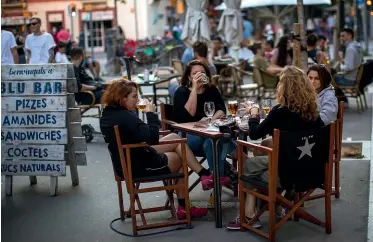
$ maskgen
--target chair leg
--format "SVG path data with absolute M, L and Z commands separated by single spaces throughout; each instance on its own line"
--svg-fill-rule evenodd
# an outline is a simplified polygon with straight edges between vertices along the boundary
M 269 201 L 268 206 L 269 206 L 268 211 L 269 209 L 269 241 L 271 242 L 275 242 L 275 236 L 276 230 L 275 225 L 276 227 L 275 212 L 275 201 Z
M 297 204 L 300 199 L 300 194 L 299 192 L 295 192 L 294 195 L 294 204 Z M 299 217 L 295 212 L 294 214 L 294 221 L 298 222 L 299 221 Z
M 137 229 L 136 214 L 135 199 L 135 195 L 133 191 L 134 190 L 131 190 L 129 196 L 130 194 L 130 204 L 131 216 L 133 231 L 133 235 L 137 235 Z
M 200 178 L 199 178 L 189 187 L 188 191 L 189 190 L 190 193 L 200 182 Z
M 362 111 L 366 111 L 365 110 L 363 103 L 362 97 L 363 96 L 359 95 L 360 106 L 361 106 Z
M 362 93 L 364 100 L 365 108 L 368 109 L 367 101 L 365 93 L 365 91 L 362 92 Z
M 330 191 L 325 193 L 325 226 L 326 232 L 327 234 L 331 234 L 331 196 Z M 328 188 L 329 190 L 331 189 L 329 188 Z
M 145 220 L 145 215 L 143 211 L 142 206 L 140 201 L 139 196 L 137 193 L 135 196 L 135 200 L 138 206 L 138 211 L 139 209 L 140 216 L 142 220 L 143 225 L 147 225 L 146 218 Z
M 243 232 L 245 231 L 245 228 L 241 225 L 245 223 L 246 223 L 245 218 L 245 199 L 244 195 L 245 195 L 244 191 L 240 190 L 243 188 L 240 188 L 239 191 L 239 204 L 240 218 L 240 222 L 241 226 L 240 227 L 240 231 Z M 241 187 L 244 184 L 240 184 Z
M 335 168 L 334 171 L 335 187 L 335 198 L 338 199 L 340 198 L 340 161 L 336 161 L 338 162 L 335 162 L 334 167 Z
M 125 214 L 123 200 L 123 194 L 121 181 L 117 181 L 118 193 L 119 202 L 120 212 L 120 216 L 121 220 L 124 220 L 125 218 Z
M 356 97 L 357 109 L 358 113 L 362 113 L 361 112 L 359 101 L 358 98 L 359 100 L 358 96 Z

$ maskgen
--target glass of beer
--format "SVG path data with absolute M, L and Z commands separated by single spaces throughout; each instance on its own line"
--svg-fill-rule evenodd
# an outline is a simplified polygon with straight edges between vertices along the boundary
M 232 116 L 235 117 L 236 113 L 237 115 L 238 109 L 238 101 L 236 100 L 232 100 L 228 101 L 228 109 Z
M 144 108 L 145 110 L 146 105 L 146 101 L 144 99 L 140 99 L 138 102 L 136 108 L 137 106 L 137 109 L 143 112 Z
M 271 100 L 269 99 L 266 99 L 262 100 L 262 110 L 266 117 L 267 114 L 268 115 L 272 106 L 271 104 Z

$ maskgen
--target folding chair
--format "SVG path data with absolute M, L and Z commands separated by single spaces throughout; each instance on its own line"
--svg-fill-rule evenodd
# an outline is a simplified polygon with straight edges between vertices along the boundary
M 362 64 L 358 67 L 357 71 L 358 69 L 356 76 L 356 81 L 354 85 L 349 86 L 337 85 L 337 87 L 343 91 L 344 95 L 337 95 L 338 98 L 347 97 L 354 98 L 356 99 L 357 107 L 358 112 L 364 111 L 364 107 L 363 100 L 364 98 L 365 105 L 365 109 L 369 108 L 367 106 L 365 92 L 360 92 L 360 82 L 361 82 L 364 69 L 364 64 Z M 336 74 L 338 75 L 343 75 L 346 73 L 341 72 Z
M 161 122 L 162 130 L 172 130 L 171 124 L 176 123 L 172 120 L 174 120 L 174 108 L 172 104 L 167 104 L 161 103 Z M 200 182 L 200 178 L 198 178 L 189 188 L 189 192 L 193 190 L 199 183 Z M 199 163 L 202 164 L 206 161 L 206 157 L 203 157 L 200 161 L 199 159 Z M 193 170 L 190 170 L 188 173 L 188 177 L 193 174 Z M 185 138 L 185 133 L 182 133 L 183 138 Z
M 183 224 L 191 225 L 190 207 L 189 202 L 188 179 L 185 179 L 184 184 L 176 184 L 177 179 L 183 178 L 187 178 L 188 170 L 186 159 L 186 152 L 185 147 L 186 139 L 169 140 L 165 141 L 160 141 L 158 145 L 169 144 L 181 144 L 182 153 L 183 173 L 178 173 L 155 176 L 148 177 L 134 178 L 132 175 L 130 148 L 149 147 L 149 145 L 145 143 L 122 145 L 118 126 L 114 126 L 115 134 L 123 172 L 123 179 L 114 171 L 115 178 L 118 188 L 118 192 L 120 212 L 121 219 L 124 220 L 126 216 L 132 218 L 133 234 L 137 235 L 138 231 L 158 228 Z M 143 208 L 140 201 L 139 194 L 143 193 L 156 192 L 158 191 L 165 191 L 167 195 L 167 202 L 165 206 L 154 207 L 150 208 Z M 174 203 L 173 192 L 177 189 L 185 189 L 186 215 L 186 219 L 181 220 L 177 220 Z M 148 224 L 145 217 L 145 213 L 167 211 L 165 210 L 170 210 L 173 220 L 158 223 Z M 129 211 L 124 211 L 123 195 L 122 186 L 122 181 L 125 182 L 130 201 L 130 206 Z M 153 183 L 163 181 L 163 185 L 158 185 L 145 188 L 140 188 L 140 183 Z M 136 214 L 140 214 L 142 225 L 137 225 Z M 135 204 L 136 203 L 139 209 L 136 209 Z
M 340 197 L 340 165 L 341 157 L 342 137 L 343 127 L 344 107 L 344 103 L 345 102 L 341 101 L 338 106 L 338 110 L 337 119 L 334 123 L 335 123 L 335 142 L 334 155 L 333 164 L 334 186 L 334 192 L 332 189 L 331 195 L 334 195 L 338 200 Z M 311 196 L 310 196 L 308 200 L 312 200 L 324 197 L 326 193 L 323 193 Z
M 238 141 L 239 169 L 239 187 L 241 231 L 248 229 L 268 239 L 269 241 L 274 242 L 276 232 L 293 214 L 296 219 L 301 218 L 317 225 L 324 227 L 327 233 L 331 234 L 331 200 L 332 166 L 334 152 L 335 130 L 335 123 L 329 125 L 312 131 L 289 132 L 274 130 L 273 139 L 273 148 L 265 147 L 242 141 Z M 262 179 L 253 177 L 248 174 L 244 174 L 243 147 L 255 148 L 268 153 L 268 182 Z M 325 222 L 319 220 L 301 208 L 303 204 L 315 190 L 317 188 L 321 188 L 325 190 Z M 264 201 L 264 203 L 259 212 L 247 223 L 245 221 L 245 202 L 244 197 L 245 193 L 250 194 Z M 267 210 L 269 210 L 269 233 L 263 232 L 253 227 L 251 224 L 259 219 L 259 217 Z M 294 190 L 299 196 L 299 192 L 305 192 L 305 194 L 297 198 L 294 202 L 290 201 L 280 194 L 284 189 L 289 190 Z M 288 209 L 287 213 L 276 225 L 275 214 L 275 207 L 276 203 Z M 246 182 L 258 190 L 256 191 L 244 187 Z M 278 174 L 281 182 L 277 184 Z

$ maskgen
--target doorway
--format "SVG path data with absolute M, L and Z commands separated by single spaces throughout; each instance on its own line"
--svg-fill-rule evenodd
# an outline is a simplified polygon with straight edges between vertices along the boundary
M 106 33 L 105 29 L 109 29 L 112 28 L 112 20 L 99 20 L 97 21 L 92 21 L 93 29 L 93 36 L 91 36 L 90 23 L 89 21 L 84 21 L 84 27 L 85 43 L 85 48 L 86 50 L 90 50 L 92 46 L 91 42 L 91 38 L 93 38 L 93 46 L 94 52 L 104 52 L 105 48 L 105 43 Z

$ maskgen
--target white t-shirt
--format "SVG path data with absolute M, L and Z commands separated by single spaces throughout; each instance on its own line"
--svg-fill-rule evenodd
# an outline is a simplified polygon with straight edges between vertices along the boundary
M 56 45 L 53 38 L 51 34 L 47 33 L 44 33 L 38 36 L 36 36 L 32 33 L 27 36 L 25 43 L 25 48 L 31 51 L 30 64 L 43 64 L 48 63 L 49 57 L 50 57 L 49 52 L 50 49 L 56 46 Z
M 11 50 L 11 48 L 17 47 L 16 41 L 14 36 L 11 32 L 3 30 L 1 32 L 1 64 L 3 65 L 10 64 L 14 64 L 14 61 L 13 56 Z
M 58 63 L 70 63 L 65 53 L 63 53 L 57 52 L 55 58 L 55 62 Z

